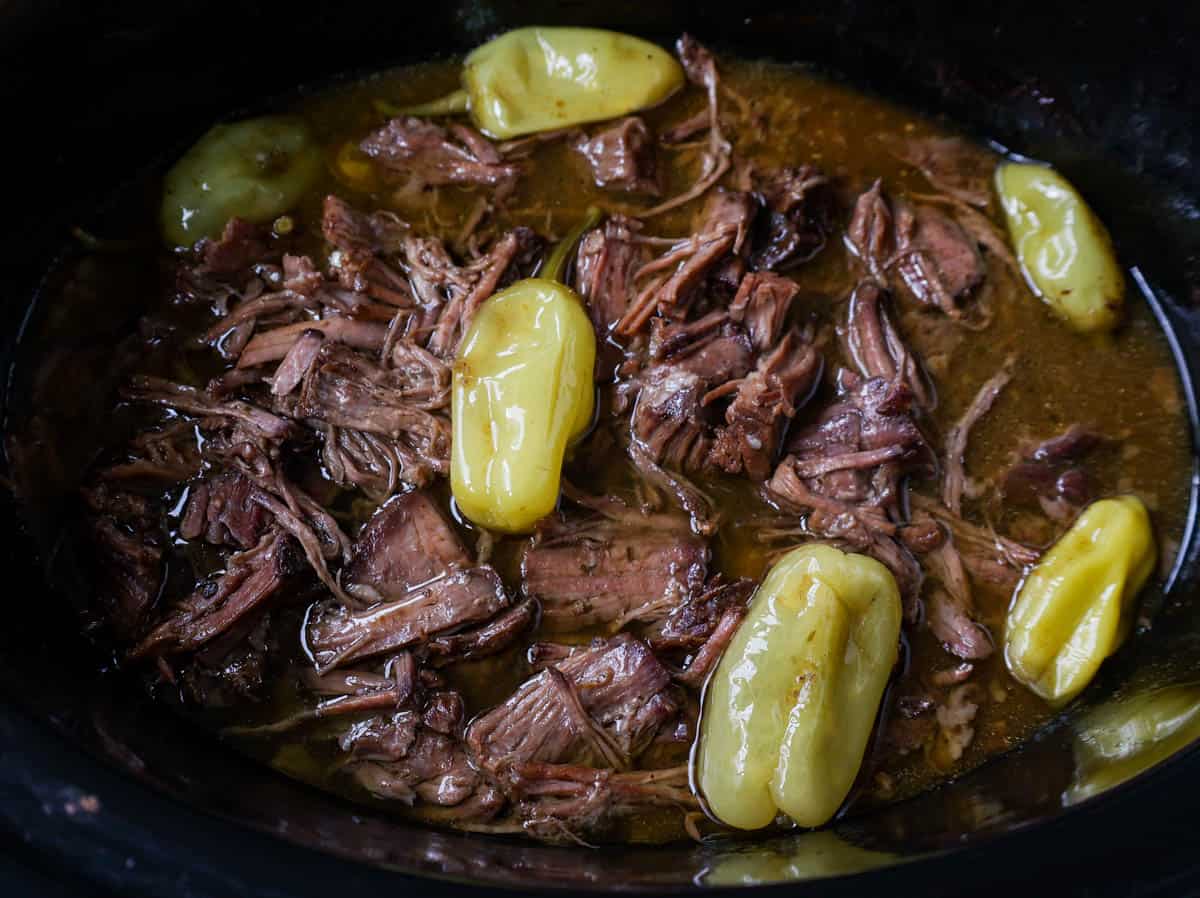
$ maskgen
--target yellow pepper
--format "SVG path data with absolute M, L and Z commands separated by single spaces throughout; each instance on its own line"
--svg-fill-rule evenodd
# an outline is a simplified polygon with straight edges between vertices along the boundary
M 203 237 L 217 237 L 229 219 L 236 216 L 257 223 L 268 223 L 295 205 L 321 173 L 322 159 L 305 122 L 293 116 L 269 116 L 211 128 L 167 173 L 164 180 L 161 220 L 165 239 L 173 245 L 188 245 Z
M 1061 705 L 1073 699 L 1091 680 L 1102 662 L 1118 648 L 1130 629 L 1134 599 L 1155 566 L 1156 550 L 1147 509 L 1137 497 L 1124 496 L 1095 502 L 1086 509 L 1067 532 L 1045 554 L 1026 579 L 1007 614 L 1005 641 L 1005 659 L 1013 676 L 1052 704 Z
M 527 532 L 557 505 L 562 468 L 565 452 L 590 426 L 594 405 L 595 333 L 579 296 L 559 281 L 568 252 L 583 232 L 597 223 L 600 213 L 592 213 L 588 221 L 559 245 L 540 277 L 521 280 L 485 301 L 465 334 L 452 368 L 452 417 L 451 486 L 457 506 L 470 520 L 489 529 L 509 533 Z
M 392 114 L 437 115 L 469 112 L 476 126 L 491 137 L 503 139 L 618 117 L 659 104 L 682 87 L 685 78 L 679 63 L 661 47 L 632 36 L 600 29 L 561 27 L 528 27 L 510 31 L 477 48 L 464 60 L 463 89 L 429 103 L 402 109 L 381 106 Z
M 1090 712 L 1077 723 L 1075 751 L 1076 767 L 1075 779 L 1065 796 L 1067 803 L 1073 804 L 1132 778 L 1200 737 L 1200 685 L 1190 684 L 1147 691 L 1126 699 L 1109 702 Z
M 1117 263 L 1108 232 L 1071 184 L 1053 169 L 1035 164 L 1006 163 L 997 168 L 996 184 L 1016 254 L 1034 291 L 1074 329 L 1084 333 L 1110 331 L 1119 323 L 1125 292 L 1125 278 Z
M 791 551 L 773 566 L 752 601 L 748 616 L 734 637 L 708 685 L 700 735 L 697 783 L 712 812 L 722 822 L 741 829 L 756 829 L 770 824 L 781 811 L 801 826 L 814 827 L 825 823 L 840 807 L 857 775 L 885 688 L 897 658 L 901 616 L 900 594 L 891 573 L 875 559 L 822 545 L 807 545 Z

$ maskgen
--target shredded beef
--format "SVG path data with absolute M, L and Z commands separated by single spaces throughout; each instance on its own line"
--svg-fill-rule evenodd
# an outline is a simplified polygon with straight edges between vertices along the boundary
M 536 598 L 542 606 L 543 627 L 550 632 L 564 632 L 601 625 L 621 626 L 630 621 L 651 621 L 663 618 L 704 582 L 708 553 L 705 543 L 691 532 L 686 518 L 666 514 L 643 515 L 632 509 L 611 509 L 606 514 L 572 515 L 545 522 L 527 546 L 522 557 L 522 587 L 525 594 Z
M 779 169 L 757 180 L 756 188 L 763 201 L 763 210 L 756 224 L 750 260 L 751 267 L 757 270 L 788 268 L 812 259 L 824 246 L 832 229 L 833 193 L 829 179 L 812 166 L 803 165 L 796 168 Z
M 593 181 L 599 187 L 657 196 L 661 191 L 657 170 L 653 139 L 643 120 L 636 116 L 629 116 L 607 126 L 590 137 L 581 135 L 572 146 L 584 159 L 590 168 Z
M 385 126 L 362 141 L 360 148 L 386 171 L 400 178 L 434 186 L 454 184 L 487 186 L 511 190 L 522 170 L 517 164 L 504 162 L 493 145 L 480 134 L 467 126 L 456 124 L 447 129 L 426 120 L 410 117 L 394 118 Z

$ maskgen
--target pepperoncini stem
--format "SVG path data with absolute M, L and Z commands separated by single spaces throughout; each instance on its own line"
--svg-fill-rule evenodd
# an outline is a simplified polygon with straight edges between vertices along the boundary
M 598 225 L 603 215 L 598 207 L 592 206 L 587 209 L 584 219 L 572 228 L 555 247 L 548 258 L 539 276 L 547 280 L 562 282 L 567 262 L 576 245 L 585 233 Z
M 375 100 L 374 105 L 377 110 L 389 116 L 412 115 L 410 116 L 433 117 L 464 114 L 470 111 L 470 97 L 466 89 L 458 89 L 439 98 L 423 103 L 407 106 L 398 106 L 383 99 Z

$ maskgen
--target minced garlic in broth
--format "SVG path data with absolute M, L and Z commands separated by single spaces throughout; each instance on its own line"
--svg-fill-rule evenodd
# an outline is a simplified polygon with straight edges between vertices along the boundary
M 1151 507 L 1161 546 L 1177 546 L 1188 501 L 1190 445 L 1177 378 L 1168 348 L 1147 306 L 1131 288 L 1127 323 L 1110 339 L 1079 336 L 1060 323 L 1023 285 L 993 293 L 994 322 L 983 332 L 960 328 L 938 314 L 901 310 L 901 327 L 916 352 L 930 363 L 939 398 L 930 435 L 936 447 L 982 384 L 1014 355 L 1014 379 L 972 435 L 966 460 L 967 477 L 980 483 L 1004 470 L 1023 441 L 1051 437 L 1077 421 L 1121 441 L 1088 460 L 1100 495 L 1134 491 Z M 793 66 L 722 59 L 723 119 L 737 156 L 764 168 L 811 163 L 838 180 L 843 217 L 835 234 L 843 234 L 853 197 L 879 177 L 893 196 L 928 195 L 934 191 L 923 175 L 893 154 L 897 139 L 949 135 L 946 127 Z M 399 196 L 384 188 L 334 176 L 332 163 L 384 119 L 372 103 L 381 98 L 400 105 L 442 95 L 458 85 L 459 66 L 448 61 L 401 68 L 307 98 L 298 105 L 326 147 L 331 170 L 293 217 L 319 252 L 321 199 L 332 190 L 360 208 L 391 208 L 416 228 L 455 243 L 478 196 L 467 189 L 447 188 Z M 913 754 L 866 759 L 858 801 L 902 798 L 1016 745 L 1050 717 L 1049 708 L 1008 676 L 999 650 L 978 666 L 972 680 L 988 694 L 974 723 L 975 739 L 961 759 Z M 561 235 L 593 204 L 636 215 L 640 203 L 594 187 L 584 164 L 562 140 L 539 145 L 525 163 L 527 172 L 493 224 L 499 229 L 525 224 L 550 239 Z M 745 478 L 699 482 L 719 502 L 723 525 L 713 541 L 714 569 L 732 577 L 761 577 L 776 553 L 792 544 L 786 536 L 764 541 L 761 527 L 772 512 Z M 860 269 L 835 238 L 815 259 L 788 272 L 802 288 L 792 313 L 832 334 Z M 330 739 L 320 724 L 267 739 L 228 737 L 287 773 L 344 792 Z M 629 424 L 602 409 L 598 428 L 567 467 L 570 480 L 591 493 L 630 486 L 632 473 L 611 432 Z M 495 658 L 453 667 L 446 673 L 474 713 L 500 701 L 529 673 L 521 646 Z M 958 664 L 924 628 L 908 638 L 908 661 L 890 697 L 919 692 L 928 673 Z M 1041 546 L 1058 532 L 1018 514 L 967 499 L 967 517 Z M 220 715 L 218 724 L 268 722 L 300 707 L 295 675 L 280 680 L 274 702 Z M 659 148 L 659 164 L 667 173 L 666 197 L 685 187 L 699 163 L 699 147 Z M 693 88 L 643 115 L 653 133 L 702 109 L 704 98 Z M 677 812 L 630 822 L 626 838 L 661 842 L 683 836 Z M 998 637 L 1010 595 L 994 587 L 975 582 L 977 611 Z M 647 222 L 646 234 L 683 237 L 702 200 Z M 518 539 L 499 542 L 492 559 L 511 589 L 519 588 Z M 827 380 L 843 361 L 836 338 L 823 344 Z M 947 329 L 955 331 L 953 351 L 932 353 L 933 344 Z M 368 502 L 355 505 L 360 518 L 372 510 Z M 582 642 L 592 634 L 580 632 L 567 639 Z M 917 492 L 935 488 L 917 482 Z M 797 421 L 815 412 L 811 405 Z

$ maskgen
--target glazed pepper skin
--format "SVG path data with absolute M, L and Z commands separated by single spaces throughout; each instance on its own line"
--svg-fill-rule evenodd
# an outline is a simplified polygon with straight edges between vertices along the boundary
M 587 430 L 594 410 L 595 332 L 578 296 L 563 284 L 544 278 L 531 278 L 519 282 L 488 299 L 478 311 L 461 344 L 453 366 L 451 484 L 457 506 L 470 520 L 489 529 L 509 533 L 527 532 L 556 506 L 566 448 Z
M 305 122 L 293 116 L 271 116 L 214 126 L 174 164 L 165 176 L 161 216 L 165 241 L 176 246 L 190 245 L 202 237 L 217 237 L 229 219 L 236 216 L 257 223 L 269 222 L 295 205 L 318 177 L 323 167 L 322 156 Z
M 1071 184 L 1053 169 L 1035 164 L 1005 163 L 997 168 L 996 185 L 1007 220 L 1010 237 L 1028 281 L 1038 295 L 1074 329 L 1082 333 L 1109 332 L 1119 323 L 1124 300 L 1125 280 L 1117 261 L 1106 229 Z
M 685 78 L 680 64 L 669 53 L 654 44 L 632 36 L 600 29 L 565 27 L 527 27 L 510 31 L 477 48 L 465 58 L 462 80 L 463 89 L 426 103 L 400 108 L 381 102 L 380 107 L 390 114 L 429 116 L 469 113 L 477 128 L 492 138 L 503 139 L 616 118 L 660 104 L 683 86 Z
M 769 825 L 781 811 L 801 826 L 814 827 L 825 823 L 841 806 L 857 775 L 885 688 L 897 659 L 902 604 L 893 575 L 876 560 L 823 545 L 806 545 L 789 552 L 773 566 L 756 593 L 747 616 L 723 656 L 708 685 L 700 735 L 698 785 L 713 814 L 727 825 L 748 830 Z
M 1075 761 L 1076 771 L 1074 782 L 1064 795 L 1066 802 L 1072 805 L 1130 779 L 1178 751 L 1200 736 L 1200 685 L 1194 683 L 1153 690 L 1106 703 L 1091 711 L 1076 723 Z
M 1131 495 L 1094 502 L 1047 552 L 1028 575 L 1008 612 L 1005 639 L 1005 659 L 1014 677 L 1053 705 L 1063 705 L 1075 697 L 1090 681 L 1105 658 L 1116 650 L 1130 630 L 1134 600 L 1155 566 L 1156 550 L 1148 513 L 1140 500 Z

